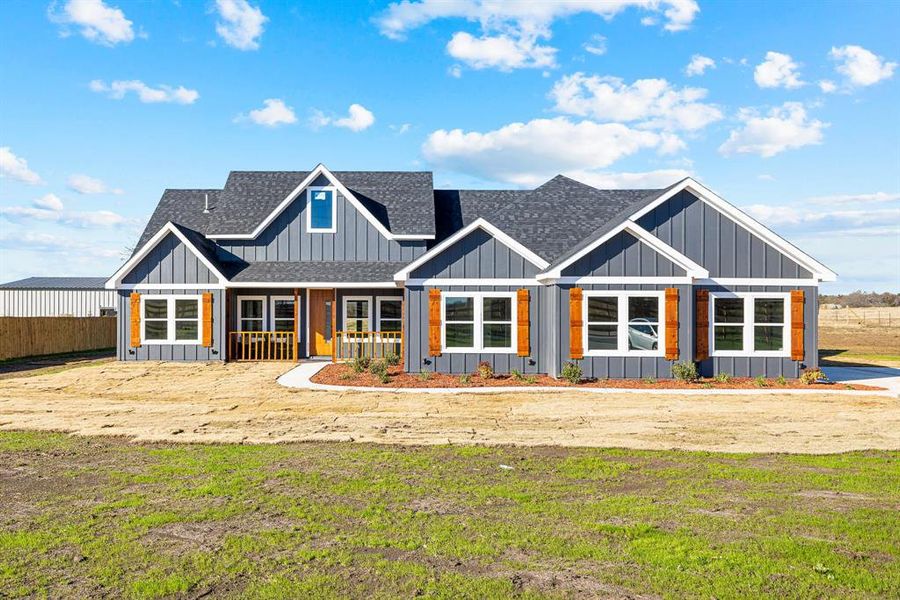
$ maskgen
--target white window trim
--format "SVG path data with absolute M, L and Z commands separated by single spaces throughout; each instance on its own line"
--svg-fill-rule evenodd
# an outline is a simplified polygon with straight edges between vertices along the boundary
M 381 311 L 381 305 L 383 301 L 399 301 L 401 304 L 401 317 L 391 320 L 399 320 L 401 324 L 401 332 L 403 325 L 403 296 L 376 296 L 375 301 L 376 314 L 375 323 L 376 331 L 383 331 L 381 327 L 382 316 Z
M 645 290 L 609 291 L 590 290 L 583 292 L 582 321 L 582 342 L 585 356 L 598 357 L 608 356 L 623 357 L 665 357 L 665 312 L 664 291 Z M 657 350 L 628 350 L 628 301 L 629 297 L 653 297 L 658 299 L 659 305 L 657 331 L 658 335 Z M 588 299 L 592 297 L 616 297 L 618 302 L 617 319 L 617 350 L 589 350 L 589 344 Z
M 471 354 L 475 353 L 488 354 L 513 354 L 517 352 L 517 325 L 516 292 L 441 292 L 441 341 L 442 353 L 450 353 Z M 511 343 L 509 348 L 483 348 L 483 301 L 483 297 L 510 298 L 511 317 L 509 322 L 511 326 Z M 473 334 L 473 346 L 464 348 L 456 347 L 448 348 L 446 344 L 446 297 L 469 297 L 474 299 Z M 495 321 L 488 321 L 488 323 L 498 323 Z
M 242 300 L 260 300 L 262 305 L 262 332 L 268 331 L 267 327 L 268 323 L 267 319 L 268 315 L 266 297 L 262 295 L 239 295 L 237 298 L 237 321 L 236 325 L 238 331 L 243 331 L 242 326 L 242 322 L 244 319 L 242 312 Z
M 337 191 L 335 186 L 309 186 L 306 191 L 307 199 L 306 214 L 307 212 L 306 224 L 308 233 L 336 233 Z M 314 228 L 312 225 L 312 194 L 319 191 L 330 191 L 332 195 L 331 227 L 327 228 Z
M 373 312 L 373 304 L 371 296 L 344 296 L 342 300 L 342 316 L 341 320 L 342 326 L 341 330 L 345 332 L 348 331 L 347 324 L 347 315 L 348 317 L 347 305 L 349 301 L 367 301 L 367 317 L 369 324 L 369 331 L 373 331 L 373 326 L 374 326 L 372 318 Z
M 202 296 L 194 294 L 186 295 L 156 295 L 142 294 L 140 298 L 141 345 L 197 345 L 201 343 L 203 313 Z M 197 330 L 197 338 L 193 340 L 175 340 L 176 331 L 175 300 L 196 300 L 198 305 Z M 147 339 L 146 330 L 145 304 L 146 300 L 163 300 L 167 300 L 167 338 L 163 340 Z M 164 319 L 150 319 L 162 321 Z
M 275 302 L 280 300 L 294 301 L 294 295 L 278 295 L 276 296 L 270 296 L 269 301 L 269 313 L 272 317 L 271 324 L 271 330 L 276 332 L 276 320 L 287 320 L 286 318 L 280 319 L 276 319 Z M 298 331 L 301 324 L 298 322 Z M 291 319 L 293 322 L 293 314 Z M 297 300 L 299 304 L 299 297 Z
M 790 294 L 785 292 L 710 292 L 709 315 L 709 348 L 711 357 L 778 357 L 787 358 L 791 357 L 790 320 Z M 754 300 L 759 298 L 770 299 L 780 299 L 784 300 L 783 347 L 782 351 L 765 351 L 747 350 L 754 347 L 755 331 L 755 319 Z M 715 348 L 715 298 L 739 298 L 744 300 L 744 323 L 734 325 L 743 327 L 743 350 L 737 351 L 731 350 L 718 352 Z M 773 326 L 773 324 L 760 323 L 761 326 Z M 729 324 L 720 324 L 724 326 Z

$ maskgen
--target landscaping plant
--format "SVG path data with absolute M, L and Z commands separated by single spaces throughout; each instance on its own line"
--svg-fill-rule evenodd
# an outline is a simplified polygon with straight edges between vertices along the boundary
M 787 380 L 784 376 L 783 373 L 781 376 L 780 374 L 776 380 L 776 381 L 779 385 L 783 385 L 781 386 L 787 385 Z
M 803 372 L 800 377 L 800 381 L 804 384 L 809 385 L 814 384 L 820 381 L 827 381 L 827 376 L 819 369 L 808 369 Z
M 722 372 L 715 374 L 715 379 L 717 383 L 721 383 L 726 384 L 731 380 L 731 376 L 728 373 Z
M 577 384 L 582 380 L 583 372 L 581 366 L 574 362 L 567 362 L 563 367 L 561 374 L 561 376 L 572 384 Z
M 388 366 L 399 366 L 401 359 L 399 355 L 393 352 L 390 352 L 385 355 L 384 359 Z
M 490 362 L 486 361 L 483 361 L 478 364 L 477 371 L 479 376 L 485 379 L 489 379 L 493 378 L 494 374 L 493 368 Z
M 430 379 L 431 373 L 432 372 L 425 370 L 421 370 L 418 375 L 419 379 L 423 381 L 427 381 Z
M 351 368 L 355 373 L 360 374 L 364 372 L 369 368 L 370 362 L 370 358 L 366 356 L 356 356 L 350 363 Z
M 511 377 L 516 380 L 521 382 L 524 378 L 522 372 L 518 369 L 512 369 L 510 372 Z
M 459 382 L 461 385 L 465 385 L 469 384 L 471 380 L 471 376 L 468 374 L 463 374 L 459 376 Z
M 369 372 L 377 377 L 381 378 L 387 375 L 388 366 L 386 360 L 374 360 L 370 362 L 369 368 Z
M 768 383 L 764 377 L 760 375 L 755 378 L 755 383 L 757 387 L 763 388 L 768 387 Z
M 672 365 L 672 374 L 675 379 L 688 382 L 695 382 L 699 377 L 695 363 L 688 361 L 680 361 Z

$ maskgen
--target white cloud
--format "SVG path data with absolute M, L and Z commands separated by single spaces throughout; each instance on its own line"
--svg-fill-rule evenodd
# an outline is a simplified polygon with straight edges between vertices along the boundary
M 668 135 L 635 129 L 619 123 L 597 123 L 589 120 L 574 122 L 564 116 L 551 119 L 537 119 L 524 123 L 512 123 L 488 132 L 465 132 L 460 129 L 433 131 L 422 147 L 423 155 L 434 165 L 486 179 L 529 185 L 560 172 L 585 171 L 601 169 L 624 157 L 645 149 L 653 149 L 664 152 L 668 142 Z
M 894 223 L 895 231 L 900 221 L 900 208 L 874 209 L 833 210 L 829 211 L 816 208 L 807 208 L 789 205 L 780 205 L 776 206 L 760 204 L 755 204 L 743 208 L 744 210 L 763 223 L 773 226 L 789 226 L 793 227 L 811 225 L 821 230 L 828 229 L 842 229 L 849 226 L 858 227 L 869 225 L 875 225 L 882 227 L 887 223 Z
M 312 118 L 310 120 L 310 125 L 316 129 L 330 125 L 345 128 L 355 132 L 363 131 L 375 123 L 375 118 L 374 114 L 363 106 L 355 103 L 349 107 L 347 117 L 336 118 L 325 115 L 322 111 L 314 110 Z
M 54 194 L 49 193 L 44 196 L 33 201 L 33 205 L 38 208 L 54 211 L 63 211 L 64 206 L 60 198 Z
M 896 62 L 886 62 L 883 57 L 879 56 L 864 48 L 856 45 L 848 45 L 841 47 L 833 47 L 829 54 L 830 58 L 837 62 L 836 70 L 845 77 L 848 85 L 860 87 L 869 86 L 892 77 L 897 64 Z
M 43 182 L 39 175 L 30 169 L 26 160 L 15 155 L 9 146 L 0 147 L 0 177 L 13 179 L 25 183 L 33 185 L 43 184 Z
M 151 87 L 139 80 L 119 80 L 113 81 L 108 84 L 101 80 L 92 80 L 89 84 L 90 90 L 97 93 L 105 93 L 109 98 L 120 100 L 124 98 L 128 92 L 134 92 L 142 103 L 162 103 L 193 104 L 199 97 L 199 92 L 180 86 L 176 88 L 166 85 L 160 85 L 155 88 Z
M 756 154 L 767 158 L 788 150 L 822 143 L 823 131 L 829 124 L 809 119 L 802 104 L 794 102 L 786 102 L 783 106 L 772 108 L 765 117 L 753 108 L 741 108 L 737 118 L 744 123 L 741 127 L 732 131 L 728 139 L 719 148 L 719 152 L 724 155 L 747 153 Z
M 460 65 L 452 65 L 447 71 L 450 76 L 459 79 L 462 75 L 462 69 Z
M 714 69 L 716 65 L 715 61 L 708 57 L 698 54 L 694 54 L 685 69 L 686 75 L 690 77 L 703 75 L 707 69 Z
M 9 220 L 16 221 L 27 220 L 58 221 L 60 218 L 60 212 L 56 210 L 42 208 L 35 206 L 28 207 L 18 206 L 0 207 L 0 214 Z
M 837 85 L 833 81 L 829 80 L 820 80 L 818 83 L 820 90 L 824 93 L 833 93 L 837 91 Z
M 663 188 L 689 176 L 691 172 L 681 169 L 662 169 L 646 172 L 613 172 L 591 171 L 570 171 L 563 174 L 573 179 L 601 189 L 636 189 Z
M 404 123 L 399 125 L 389 125 L 389 128 L 394 131 L 396 135 L 402 135 L 410 131 L 412 126 L 410 123 Z
M 595 55 L 604 55 L 607 51 L 607 40 L 605 36 L 598 34 L 594 34 L 589 41 L 583 44 L 584 50 Z
M 264 24 L 269 20 L 262 12 L 258 6 L 252 6 L 245 0 L 216 0 L 216 9 L 221 20 L 216 23 L 216 33 L 229 45 L 240 50 L 255 50 L 259 48 L 259 39 L 263 32 Z
M 272 128 L 282 125 L 295 123 L 297 119 L 293 108 L 287 105 L 280 99 L 274 99 L 270 98 L 263 101 L 264 107 L 262 108 L 249 111 L 248 115 L 238 115 L 235 119 L 236 122 L 249 120 L 256 124 Z
M 118 258 L 122 252 L 117 249 L 99 247 L 97 244 L 81 242 L 65 237 L 30 231 L 16 231 L 16 232 L 0 234 L 0 248 L 11 251 L 30 250 L 45 253 L 59 253 L 65 256 L 71 256 L 73 252 L 94 258 Z
M 8 220 L 17 222 L 27 220 L 49 221 L 77 228 L 111 228 L 134 223 L 134 221 L 111 211 L 104 210 L 94 211 L 66 211 L 63 202 L 55 195 L 51 193 L 33 201 L 31 206 L 0 207 L 0 214 Z
M 766 53 L 765 61 L 756 66 L 754 73 L 754 80 L 760 88 L 772 88 L 783 87 L 789 89 L 795 89 L 804 85 L 797 72 L 799 64 L 794 62 L 791 55 L 770 51 Z
M 825 205 L 834 204 L 839 204 L 844 205 L 848 204 L 875 203 L 880 203 L 896 201 L 900 200 L 900 193 L 896 193 L 876 192 L 876 193 L 851 194 L 835 195 L 813 197 L 808 200 L 812 203 Z
M 102 180 L 82 174 L 74 174 L 68 178 L 67 183 L 68 188 L 81 194 L 104 194 L 108 193 L 115 194 L 123 194 L 124 190 L 117 188 L 109 188 Z
M 698 130 L 722 118 L 722 113 L 715 105 L 699 102 L 708 94 L 705 89 L 688 87 L 676 89 L 664 79 L 643 79 L 627 84 L 615 77 L 586 76 L 582 72 L 560 78 L 551 90 L 550 96 L 555 102 L 555 111 L 581 116 L 588 116 L 604 121 L 639 122 L 638 127 L 671 130 Z
M 51 20 L 62 25 L 70 25 L 78 27 L 82 36 L 92 42 L 108 46 L 131 42 L 135 36 L 132 26 L 133 22 L 126 18 L 123 11 L 117 7 L 109 7 L 101 0 L 68 0 L 59 11 L 55 10 L 55 5 L 51 5 L 48 14 Z M 64 29 L 63 35 L 68 35 Z
M 103 210 L 98 211 L 76 212 L 66 213 L 63 217 L 63 222 L 76 227 L 87 228 L 107 228 L 120 226 L 132 222 L 125 217 L 111 211 Z
M 520 68 L 547 68 L 555 66 L 555 48 L 539 45 L 537 35 L 525 35 L 514 37 L 503 34 L 494 36 L 486 35 L 477 38 L 466 32 L 456 32 L 446 46 L 449 55 L 475 69 L 495 68 L 501 71 L 509 71 Z

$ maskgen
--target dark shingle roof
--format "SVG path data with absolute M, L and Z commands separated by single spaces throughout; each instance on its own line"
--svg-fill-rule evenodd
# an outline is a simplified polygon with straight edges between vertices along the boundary
M 406 262 L 361 262 L 343 261 L 327 262 L 323 261 L 305 262 L 294 262 L 281 261 L 277 262 L 257 262 L 248 264 L 238 272 L 232 275 L 231 280 L 235 282 L 392 282 L 394 274 L 406 266 Z
M 30 277 L 21 280 L 0 284 L 0 288 L 5 289 L 74 289 L 95 290 L 104 289 L 105 282 L 107 281 L 107 277 Z
M 433 190 L 432 172 L 339 171 L 332 173 L 365 207 L 377 219 L 394 235 L 434 235 Z M 208 234 L 239 234 L 252 232 L 310 173 L 301 171 L 231 171 L 219 199 L 219 205 L 213 215 Z
M 139 249 L 169 221 L 203 234 L 207 233 L 208 225 L 218 203 L 218 196 L 221 190 L 209 189 L 166 189 L 135 247 L 135 251 Z M 204 213 L 205 195 L 209 196 L 210 213 Z
M 495 191 L 435 190 L 436 217 L 438 222 L 438 240 L 479 218 L 483 218 L 500 229 L 549 262 L 554 262 L 580 244 L 594 239 L 593 234 L 604 227 L 613 227 L 645 203 L 659 196 L 664 190 L 643 189 L 633 190 L 601 190 L 560 175 L 531 191 L 499 190 Z

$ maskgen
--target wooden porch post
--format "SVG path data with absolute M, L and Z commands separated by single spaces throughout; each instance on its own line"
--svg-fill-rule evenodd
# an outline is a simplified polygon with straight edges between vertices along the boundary
M 333 291 L 332 312 L 332 339 L 331 337 L 332 345 L 332 363 L 336 363 L 337 350 L 336 346 L 338 342 L 336 335 L 337 327 L 336 329 L 337 301 L 336 287 Z
M 293 327 L 294 331 L 293 348 L 293 357 L 295 362 L 299 362 L 299 289 L 294 288 L 294 320 Z

